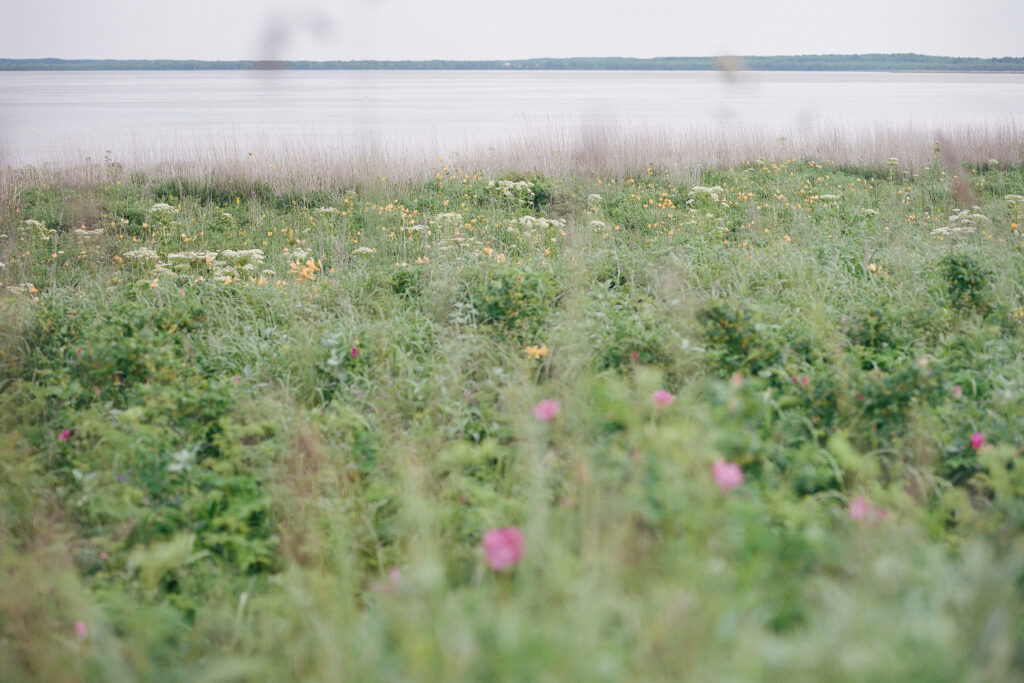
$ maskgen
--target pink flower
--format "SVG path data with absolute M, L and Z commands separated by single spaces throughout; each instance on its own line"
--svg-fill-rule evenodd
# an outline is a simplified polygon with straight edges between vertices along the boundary
M 77 620 L 74 627 L 76 633 L 80 638 L 84 638 L 88 636 L 88 630 L 86 624 L 81 620 Z
M 58 437 L 58 441 L 65 442 L 69 439 L 70 435 L 70 429 L 65 429 L 61 431 Z
M 652 397 L 653 402 L 655 406 L 660 408 L 669 406 L 673 404 L 675 400 L 675 396 L 663 389 L 656 390 Z
M 536 404 L 532 410 L 532 413 L 535 418 L 544 422 L 548 422 L 555 418 L 561 411 L 561 404 L 557 400 L 545 399 Z
M 712 473 L 716 484 L 724 494 L 742 485 L 744 478 L 741 468 L 736 464 L 718 460 L 713 463 L 712 468 Z
M 881 521 L 887 518 L 889 512 L 884 508 L 879 508 L 872 505 L 862 496 L 857 495 L 851 500 L 848 511 L 851 518 L 856 521 L 861 521 L 870 522 Z
M 730 385 L 736 388 L 742 387 L 743 381 L 743 376 L 740 372 L 736 372 L 731 376 L 730 381 Z
M 807 375 L 803 375 L 800 380 L 800 381 L 803 386 L 807 386 L 809 382 L 809 378 Z
M 384 592 L 393 593 L 400 587 L 401 574 L 399 569 L 396 567 L 390 570 L 388 574 L 388 581 L 376 582 L 371 587 L 372 592 Z
M 101 551 L 99 555 L 100 559 L 105 561 L 106 560 L 107 560 L 109 556 L 107 552 L 105 551 Z
M 959 398 L 962 396 L 962 389 L 960 385 L 955 385 L 953 388 L 953 393 L 954 397 Z
M 977 450 L 981 449 L 981 448 L 984 443 L 985 439 L 983 435 L 979 432 L 976 432 L 971 435 L 970 440 L 970 445 L 972 449 Z
M 494 571 L 500 571 L 514 566 L 519 563 L 524 551 L 524 537 L 519 527 L 511 526 L 507 527 L 489 530 L 482 536 L 482 543 L 486 556 L 487 563 Z
M 352 358 L 355 359 L 359 356 L 359 351 L 357 347 L 353 346 L 351 349 L 350 353 Z

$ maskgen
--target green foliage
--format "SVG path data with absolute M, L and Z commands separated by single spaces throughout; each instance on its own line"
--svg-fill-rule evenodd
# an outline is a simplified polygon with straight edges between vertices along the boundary
M 985 312 L 988 308 L 986 300 L 986 293 L 991 277 L 990 272 L 969 255 L 960 253 L 953 253 L 942 259 L 940 266 L 947 283 L 949 296 L 954 306 L 973 309 Z
M 0 678 L 14 680 L 1015 680 L 1022 678 L 1024 478 L 1024 336 L 1020 217 L 1021 169 L 983 166 L 968 174 L 992 230 L 961 234 L 955 252 L 934 232 L 955 201 L 941 168 L 913 176 L 892 168 L 838 168 L 824 161 L 758 161 L 732 169 L 709 169 L 696 181 L 656 171 L 602 178 L 508 174 L 502 180 L 530 181 L 530 194 L 504 196 L 485 175 L 446 166 L 427 183 L 368 182 L 354 191 L 295 192 L 273 184 L 211 176 L 189 181 L 104 167 L 112 181 L 70 189 L 29 185 L 0 219 L 0 628 Z M 513 524 L 523 532 L 526 552 L 513 568 L 490 569 L 483 534 Z M 743 482 L 726 492 L 714 476 L 720 460 L 739 467 Z M 75 234 L 77 220 L 104 226 L 104 235 Z M 566 224 L 523 221 L 525 215 L 558 215 Z M 557 416 L 532 411 L 543 400 L 558 401 Z
M 752 313 L 743 305 L 716 302 L 708 305 L 700 311 L 697 317 L 705 336 L 715 355 L 717 362 L 725 373 L 729 373 L 742 371 L 756 374 L 779 362 L 780 354 L 775 344 L 764 336 L 755 321 Z
M 511 339 L 529 341 L 537 337 L 548 315 L 552 312 L 556 292 L 548 276 L 541 272 L 504 265 L 478 274 L 476 281 L 471 283 L 466 295 L 466 303 L 475 311 L 476 321 L 480 324 L 493 327 Z

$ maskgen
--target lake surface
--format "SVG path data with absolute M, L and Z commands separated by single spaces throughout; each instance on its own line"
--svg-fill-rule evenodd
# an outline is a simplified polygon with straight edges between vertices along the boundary
M 157 71 L 153 72 L 0 72 L 0 144 L 5 162 L 17 165 L 62 160 L 89 155 L 98 160 L 108 151 L 114 159 L 145 158 L 156 160 L 208 149 L 232 152 L 308 146 L 380 148 L 411 152 L 457 149 L 583 128 L 683 132 L 696 128 L 806 130 L 818 127 L 895 126 L 1012 125 L 1024 128 L 1024 74 L 994 74 L 739 72 L 728 78 L 716 72 L 539 71 L 367 71 L 199 72 Z

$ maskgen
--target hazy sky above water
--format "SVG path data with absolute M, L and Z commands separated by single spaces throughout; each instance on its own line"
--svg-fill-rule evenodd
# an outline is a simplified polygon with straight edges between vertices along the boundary
M 703 56 L 725 54 L 767 55 L 825 53 L 914 52 L 936 55 L 989 57 L 1024 56 L 1021 28 L 1024 24 L 1024 0 L 728 0 L 699 2 L 672 0 L 345 0 L 307 2 L 291 0 L 0 0 L 0 57 L 231 59 L 501 59 L 584 56 Z

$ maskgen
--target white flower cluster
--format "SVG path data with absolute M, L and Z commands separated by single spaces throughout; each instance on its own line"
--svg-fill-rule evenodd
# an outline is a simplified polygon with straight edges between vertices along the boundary
M 589 222 L 589 226 L 596 229 L 603 229 L 608 227 L 607 224 L 602 221 L 598 220 L 592 220 Z
M 422 232 L 428 229 L 426 225 L 418 224 L 402 228 L 405 232 Z
M 1004 198 L 1007 203 L 1011 205 L 1020 207 L 1024 207 L 1024 195 L 1012 194 L 1007 194 Z
M 500 196 L 513 199 L 517 199 L 523 203 L 532 203 L 535 196 L 533 183 L 529 181 L 498 180 L 489 182 L 487 187 L 497 192 Z
M 602 198 L 600 194 L 595 194 L 593 193 L 588 195 L 587 200 L 588 209 L 592 211 L 598 210 L 602 202 Z
M 837 201 L 841 198 L 839 195 L 831 194 L 822 194 L 817 196 L 817 200 L 830 201 Z
M 454 249 L 459 249 L 464 247 L 483 246 L 483 243 L 479 240 L 474 238 L 460 237 L 452 237 L 438 241 L 436 248 L 440 251 L 446 251 Z
M 463 223 L 463 217 L 460 213 L 452 212 L 436 214 L 433 219 L 435 223 L 441 226 L 452 227 L 460 227 Z
M 691 188 L 688 194 L 689 198 L 686 203 L 690 203 L 699 198 L 708 198 L 717 203 L 721 200 L 720 194 L 725 192 L 722 187 L 717 185 L 708 187 L 698 185 Z
M 879 214 L 878 210 L 871 208 L 866 208 L 862 209 L 863 216 L 875 216 Z
M 564 228 L 566 225 L 566 221 L 562 219 L 552 219 L 541 217 L 534 217 L 529 215 L 525 215 L 513 221 L 513 225 L 518 222 L 524 228 L 528 230 L 533 229 Z
M 144 247 L 121 254 L 122 258 L 133 261 L 146 262 L 155 262 L 155 268 L 158 272 L 182 274 L 192 272 L 198 267 L 205 267 L 212 270 L 215 280 L 230 282 L 244 273 L 253 276 L 261 272 L 259 267 L 265 260 L 264 252 L 260 249 L 211 251 L 192 251 L 168 253 L 165 261 L 160 261 L 157 252 L 149 248 Z M 273 270 L 263 270 L 262 274 L 274 275 Z
M 310 257 L 307 251 L 300 247 L 295 247 L 289 254 L 286 249 L 286 254 L 293 258 L 297 259 L 302 261 Z
M 326 207 L 319 207 L 312 210 L 312 213 L 317 214 L 334 214 L 338 213 L 338 209 L 332 206 Z
M 263 263 L 265 260 L 264 252 L 260 249 L 259 248 L 244 250 L 222 250 L 219 255 L 220 259 L 234 266 L 242 266 L 251 265 L 256 266 Z
M 144 247 L 139 249 L 134 250 L 124 253 L 122 257 L 129 260 L 146 261 L 157 261 L 159 258 L 157 252 L 149 248 Z
M 10 285 L 5 288 L 13 294 L 33 294 L 38 292 L 38 289 L 31 283 L 25 283 L 14 285 Z
M 76 228 L 71 232 L 75 235 L 84 239 L 89 239 L 104 235 L 104 229 L 100 228 L 92 230 L 88 230 L 81 228 Z
M 150 209 L 150 213 L 155 214 L 165 214 L 170 215 L 179 213 L 178 209 L 165 203 L 155 203 Z
M 169 253 L 167 256 L 168 261 L 186 263 L 198 263 L 202 262 L 211 263 L 217 258 L 217 252 L 213 251 L 186 251 L 188 252 Z
M 931 231 L 931 235 L 947 236 L 957 238 L 964 238 L 968 235 L 976 231 L 978 221 L 990 221 L 987 217 L 979 213 L 980 207 L 975 206 L 970 210 L 962 210 L 954 214 L 947 219 L 947 225 Z
M 369 254 L 376 253 L 377 250 L 375 248 L 363 246 L 364 247 L 359 247 L 355 249 L 352 253 L 353 255 L 364 254 Z
M 25 226 L 19 227 L 19 231 L 23 233 L 29 231 L 35 231 L 38 237 L 45 241 L 49 241 L 52 236 L 56 234 L 56 230 L 46 227 L 44 223 L 33 219 L 25 220 Z

